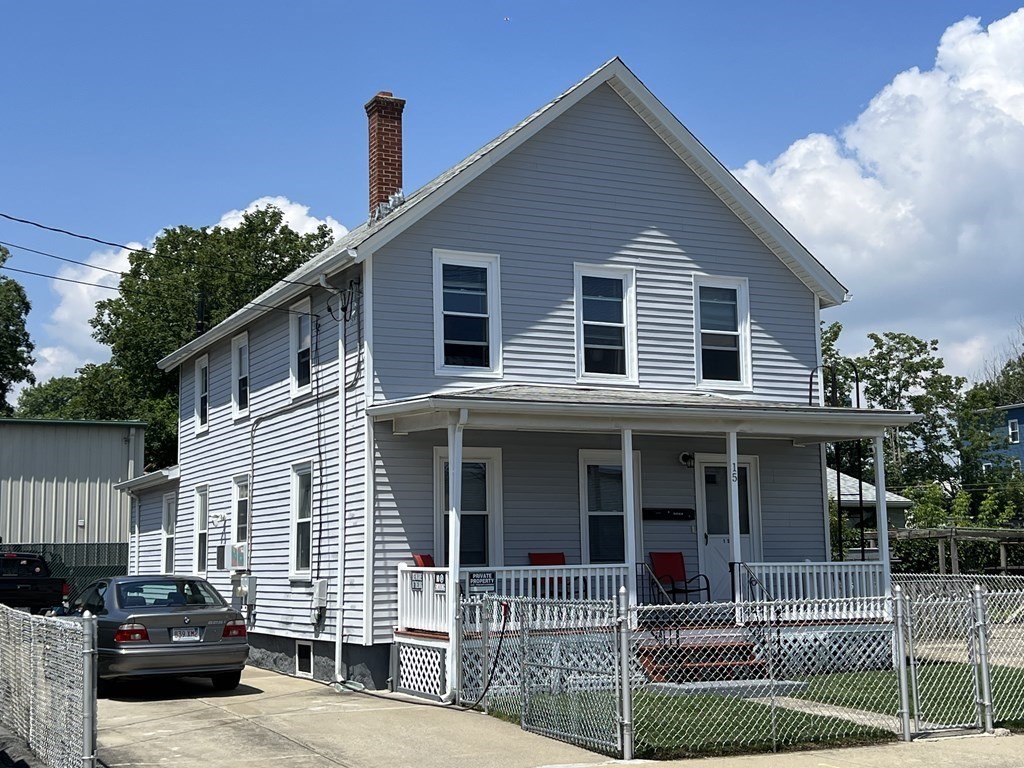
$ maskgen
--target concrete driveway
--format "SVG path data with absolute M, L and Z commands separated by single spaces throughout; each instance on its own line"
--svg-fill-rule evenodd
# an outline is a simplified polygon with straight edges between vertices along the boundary
M 99 759 L 104 766 L 159 766 L 216 768 L 241 764 L 257 766 L 376 768 L 449 768 L 456 765 L 472 768 L 567 768 L 606 764 L 627 765 L 575 747 L 524 732 L 519 726 L 473 712 L 413 704 L 401 697 L 340 693 L 325 685 L 249 668 L 238 691 L 226 694 L 215 692 L 206 680 L 126 684 L 115 688 L 110 697 L 98 701 Z M 651 768 L 681 767 L 724 768 L 1016 768 L 1024 764 L 1024 736 L 938 739 L 858 748 L 661 762 L 635 761 Z

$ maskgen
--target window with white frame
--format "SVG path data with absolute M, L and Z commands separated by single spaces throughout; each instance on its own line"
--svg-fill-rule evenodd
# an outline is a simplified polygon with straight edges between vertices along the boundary
M 499 259 L 498 254 L 469 253 L 435 249 L 433 253 L 433 291 L 435 347 L 435 373 L 470 373 L 501 374 L 501 337 Z
M 635 276 L 633 268 L 576 264 L 574 270 L 576 321 L 576 344 L 577 376 L 581 379 L 594 379 L 635 381 L 637 377 L 636 348 Z
M 312 503 L 313 477 L 311 461 L 292 466 L 292 501 L 291 526 L 290 569 L 292 576 L 309 577 L 311 567 L 312 533 Z
M 207 571 L 208 549 L 209 490 L 207 486 L 198 486 L 195 491 L 195 550 L 194 569 L 196 573 L 202 574 Z
M 621 451 L 580 450 L 580 486 L 582 535 L 584 563 L 626 563 L 625 535 L 624 482 Z M 639 510 L 639 453 L 634 450 L 634 507 Z
M 1022 470 L 1022 461 L 1019 459 L 1015 459 L 1011 461 L 1011 469 L 1015 474 L 1020 474 Z
M 991 462 L 982 462 L 981 468 L 982 470 L 982 474 L 988 474 L 989 471 L 991 471 L 993 466 Z
M 243 333 L 232 338 L 232 397 L 233 413 L 236 418 L 246 415 L 249 409 L 249 354 L 248 333 Z
M 1020 444 L 1020 433 L 1019 422 L 1016 418 L 1008 421 L 1008 442 L 1011 444 Z
M 696 334 L 698 382 L 726 388 L 748 388 L 750 384 L 750 352 L 748 294 L 746 279 L 708 276 L 698 276 L 694 283 L 696 314 Z
M 163 573 L 171 574 L 175 572 L 174 556 L 176 517 L 176 495 L 171 493 L 163 495 L 162 504 L 162 526 L 161 524 L 163 543 L 162 550 L 161 569 Z
M 306 299 L 290 307 L 290 369 L 291 391 L 293 398 L 309 390 L 311 384 L 312 366 L 313 321 L 310 300 Z
M 233 543 L 244 543 L 248 541 L 249 535 L 249 475 L 234 478 L 233 489 Z
M 204 432 L 208 429 L 209 413 L 209 366 L 208 357 L 205 355 L 196 360 L 195 364 L 194 387 L 194 420 L 196 433 Z
M 483 566 L 497 567 L 503 565 L 502 485 L 501 448 L 464 448 L 463 453 L 461 489 L 460 565 L 464 567 Z M 449 532 L 451 501 L 447 448 L 437 447 L 435 453 L 435 553 L 441 553 L 439 565 L 447 565 L 449 557 Z

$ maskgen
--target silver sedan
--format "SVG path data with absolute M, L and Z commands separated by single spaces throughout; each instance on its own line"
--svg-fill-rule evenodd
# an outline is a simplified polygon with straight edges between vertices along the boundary
M 68 615 L 80 615 L 86 610 L 97 616 L 98 676 L 100 680 L 157 676 L 208 676 L 217 690 L 231 690 L 237 687 L 248 655 L 246 622 L 241 614 L 229 606 L 217 590 L 204 579 L 193 576 L 149 576 L 135 575 L 102 579 L 86 587 L 68 608 Z

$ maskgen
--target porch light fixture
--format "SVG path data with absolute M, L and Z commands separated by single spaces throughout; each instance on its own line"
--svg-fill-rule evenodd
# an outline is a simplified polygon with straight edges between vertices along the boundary
M 678 459 L 679 463 L 684 466 L 690 469 L 694 468 L 695 462 L 693 453 L 684 452 L 679 454 Z

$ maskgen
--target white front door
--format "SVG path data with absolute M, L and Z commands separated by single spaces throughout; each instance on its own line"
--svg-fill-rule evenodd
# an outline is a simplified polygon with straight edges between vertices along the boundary
M 729 508 L 729 480 L 726 462 L 718 456 L 696 463 L 699 544 L 701 571 L 708 577 L 712 602 L 731 601 L 732 593 L 729 564 L 732 560 L 732 550 Z M 757 484 L 756 461 L 741 459 L 737 466 L 741 549 L 743 562 L 758 560 L 760 553 L 760 518 L 755 490 Z

